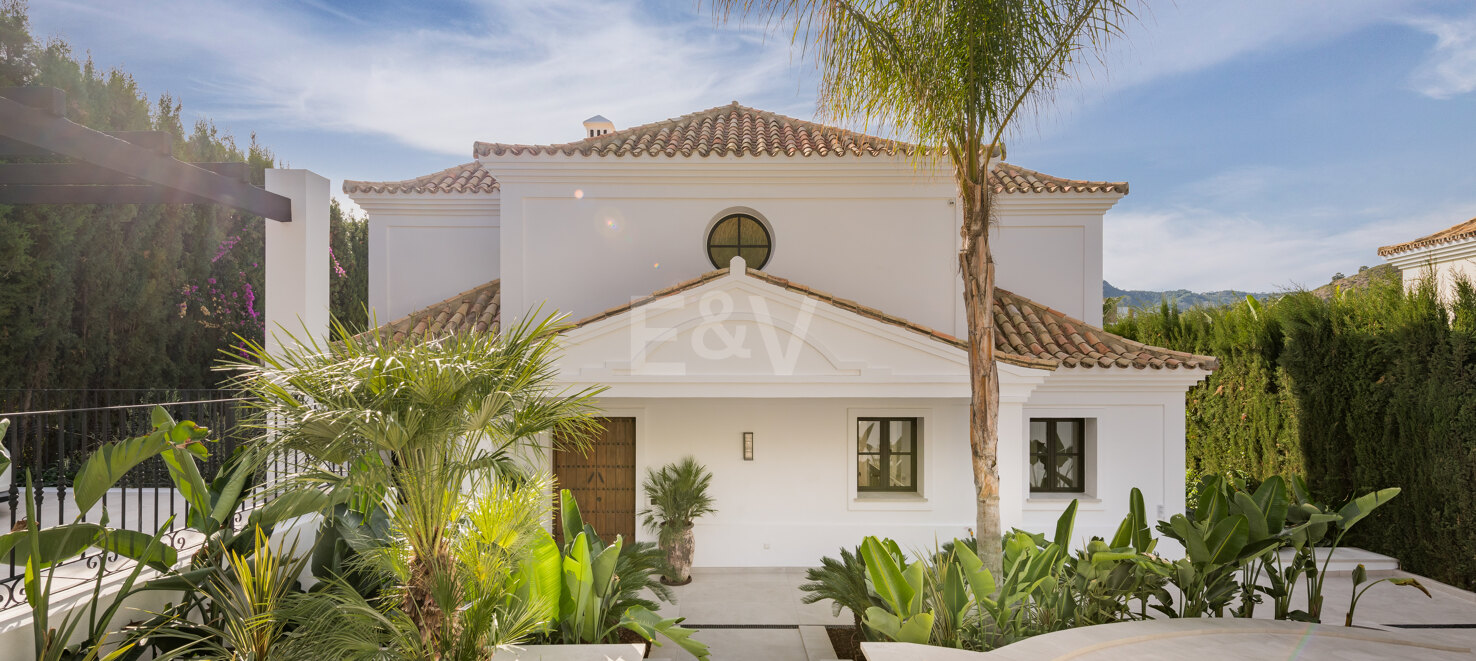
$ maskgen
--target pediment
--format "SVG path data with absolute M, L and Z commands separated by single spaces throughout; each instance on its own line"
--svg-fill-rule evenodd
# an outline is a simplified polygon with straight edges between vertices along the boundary
M 606 384 L 617 390 L 633 384 L 816 384 L 931 384 L 932 390 L 967 391 L 967 356 L 962 348 L 924 333 L 877 320 L 746 274 L 746 270 L 735 270 L 691 288 L 646 299 L 618 313 L 583 325 L 567 334 L 560 366 L 562 378 L 570 382 Z

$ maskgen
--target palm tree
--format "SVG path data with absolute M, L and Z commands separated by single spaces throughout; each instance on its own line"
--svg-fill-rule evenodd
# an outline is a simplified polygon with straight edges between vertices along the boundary
M 468 636 L 464 630 L 488 596 L 474 594 L 477 586 L 501 584 L 485 564 L 467 564 L 467 556 L 491 558 L 485 547 L 469 555 L 464 545 L 490 532 L 477 527 L 477 511 L 498 502 L 501 513 L 519 485 L 535 483 L 518 462 L 527 450 L 537 451 L 539 438 L 580 439 L 596 425 L 590 402 L 597 389 L 569 392 L 554 384 L 557 337 L 566 327 L 553 317 L 537 321 L 531 316 L 498 334 L 461 334 L 419 343 L 390 343 L 368 335 L 354 337 L 338 326 L 339 341 L 327 345 L 296 339 L 275 355 L 253 345 L 234 382 L 254 409 L 251 423 L 262 430 L 260 455 L 275 458 L 279 490 L 298 498 L 302 493 L 321 494 L 325 509 L 344 502 L 361 514 L 380 509 L 389 514 L 394 541 L 382 563 L 396 581 L 395 606 L 421 636 L 424 650 L 442 650 L 471 638 L 507 642 L 492 634 Z M 484 622 L 508 621 L 506 617 L 488 612 Z M 529 525 L 536 528 L 540 514 L 529 509 Z M 510 554 L 517 544 L 504 544 Z
M 1069 75 L 1077 56 L 1120 33 L 1121 22 L 1133 15 L 1125 0 L 714 0 L 719 17 L 750 16 L 795 25 L 793 40 L 815 51 L 821 70 L 819 104 L 823 112 L 841 123 L 855 121 L 886 126 L 918 142 L 912 153 L 918 164 L 945 160 L 951 166 L 963 208 L 959 264 L 964 282 L 971 384 L 970 442 L 977 500 L 977 538 L 1001 540 L 997 455 L 998 381 L 992 315 L 995 275 L 988 237 L 994 211 L 988 177 L 993 158 L 1004 155 L 1003 136 L 1024 107 L 1039 100 Z M 979 544 L 984 564 L 997 574 L 1003 560 L 1000 543 Z

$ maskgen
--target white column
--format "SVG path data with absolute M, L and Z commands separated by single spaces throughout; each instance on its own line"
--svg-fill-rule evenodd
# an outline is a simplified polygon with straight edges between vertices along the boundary
M 328 337 L 329 313 L 329 180 L 308 170 L 292 169 L 267 169 L 265 181 L 267 190 L 291 199 L 292 222 L 266 221 L 265 303 L 266 345 L 269 352 L 274 352 L 288 342 L 288 332 L 305 342 L 309 336 L 321 342 Z

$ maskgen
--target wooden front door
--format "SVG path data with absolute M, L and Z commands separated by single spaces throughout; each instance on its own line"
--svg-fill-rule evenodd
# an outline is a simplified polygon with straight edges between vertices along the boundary
M 553 453 L 554 475 L 558 488 L 570 490 L 577 501 L 584 522 L 592 526 L 604 541 L 612 544 L 617 534 L 623 537 L 627 545 L 635 541 L 636 521 L 635 418 L 600 418 L 602 430 L 591 435 L 586 453 L 575 450 L 558 450 Z M 564 542 L 556 496 L 555 507 L 554 533 L 561 546 Z

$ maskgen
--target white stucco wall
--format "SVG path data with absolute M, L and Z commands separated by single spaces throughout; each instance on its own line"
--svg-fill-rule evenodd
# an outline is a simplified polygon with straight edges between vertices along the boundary
M 1136 486 L 1142 493 L 1150 522 L 1184 512 L 1186 454 L 1185 449 L 1185 389 L 1207 374 L 1197 370 L 1082 370 L 1064 369 L 1052 374 L 1034 390 L 1020 410 L 1020 438 L 1026 438 L 1030 418 L 1082 418 L 1087 420 L 1086 492 L 1079 495 L 1076 543 L 1080 545 L 1093 536 L 1110 538 L 1127 512 L 1129 491 Z M 1012 474 L 1002 477 L 1002 487 L 1021 500 L 1021 518 L 1027 531 L 1051 531 L 1071 496 L 1029 494 L 1028 444 L 1022 447 L 1020 461 L 1001 462 Z
M 975 521 L 969 446 L 967 361 L 962 349 L 893 325 L 880 323 L 744 275 L 730 275 L 567 334 L 559 379 L 571 386 L 609 386 L 599 403 L 608 416 L 635 417 L 637 474 L 690 454 L 712 469 L 720 513 L 698 524 L 698 566 L 808 566 L 869 534 L 890 536 L 916 549 L 968 533 Z M 1196 370 L 1065 369 L 1054 372 L 1003 365 L 1001 369 L 1000 448 L 1002 516 L 1005 526 L 1050 532 L 1071 496 L 1032 497 L 1028 485 L 1028 422 L 1031 417 L 1068 417 L 1088 419 L 1087 493 L 1081 496 L 1076 537 L 1079 545 L 1093 535 L 1110 536 L 1126 512 L 1129 489 L 1140 487 L 1151 516 L 1182 511 L 1184 483 L 1184 390 L 1206 374 Z M 922 417 L 921 493 L 914 496 L 857 496 L 854 418 L 861 416 Z M 755 460 L 741 459 L 742 432 L 755 433 Z M 727 310 L 719 322 L 710 315 L 718 306 Z M 747 339 L 724 347 L 722 337 Z M 792 360 L 777 359 L 775 352 L 792 353 Z
M 1103 271 L 1102 261 L 1104 213 L 1118 196 L 1084 196 L 1018 194 L 998 196 L 996 206 L 1001 222 L 993 229 L 992 244 L 999 287 L 1048 305 L 1095 326 L 1102 325 Z
M 390 321 L 500 277 L 499 199 L 496 194 L 355 194 L 354 199 L 369 215 L 369 305 L 381 323 Z
M 1464 241 L 1432 247 L 1390 257 L 1388 261 L 1400 269 L 1403 282 L 1407 288 L 1413 288 L 1423 281 L 1433 277 L 1441 297 L 1447 301 L 1453 296 L 1455 283 L 1461 278 L 1476 285 L 1476 238 Z
M 866 535 L 888 536 L 910 549 L 929 549 L 956 536 L 966 536 L 975 523 L 972 470 L 969 463 L 967 399 L 957 398 L 730 398 L 606 398 L 599 403 L 607 416 L 636 418 L 637 480 L 643 479 L 645 471 L 690 455 L 713 471 L 713 492 L 719 512 L 698 522 L 696 566 L 813 566 L 824 556 L 855 545 Z M 1077 547 L 1093 536 L 1111 537 L 1126 512 L 1129 489 L 1142 489 L 1150 518 L 1183 512 L 1183 417 L 1182 388 L 1175 403 L 1172 392 L 1101 392 L 1091 395 L 1041 388 L 1027 405 L 1006 404 L 1000 412 L 1004 527 L 1050 533 L 1071 496 L 1029 497 L 1025 461 L 1004 461 L 1004 456 L 1027 456 L 1029 417 L 1083 417 L 1096 432 L 1088 438 L 1088 493 L 1081 495 L 1074 538 Z M 919 461 L 919 497 L 856 495 L 855 419 L 859 414 L 922 418 L 923 453 Z M 744 461 L 741 449 L 742 432 L 754 432 L 754 460 Z M 640 530 L 639 539 L 655 541 L 651 531 Z M 638 507 L 645 507 L 644 492 L 637 492 Z
M 765 271 L 955 335 L 963 335 L 962 285 L 957 266 L 959 214 L 951 178 L 920 170 L 904 159 L 766 158 L 638 159 L 548 157 L 529 158 L 487 157 L 482 162 L 501 182 L 503 309 L 512 315 L 543 302 L 578 319 L 712 270 L 704 244 L 711 224 L 729 212 L 751 212 L 770 225 L 774 249 Z M 1003 195 L 994 243 L 1002 285 L 1095 324 L 1101 321 L 1101 217 L 1119 195 Z
M 967 457 L 967 401 L 934 399 L 754 399 L 607 399 L 600 403 L 607 415 L 636 418 L 637 477 L 642 480 L 647 470 L 691 455 L 714 472 L 713 493 L 719 513 L 699 520 L 696 529 L 698 566 L 811 566 L 843 545 L 854 546 L 866 535 L 887 535 L 910 547 L 932 547 L 934 540 L 966 535 L 973 522 L 970 468 L 958 457 Z M 924 496 L 883 500 L 857 499 L 854 489 L 856 467 L 854 427 L 850 417 L 859 412 L 924 418 L 924 451 L 919 463 Z M 754 460 L 742 460 L 741 433 L 754 432 Z M 639 531 L 642 540 L 656 541 L 650 530 Z M 645 506 L 644 493 L 637 493 L 638 505 Z

